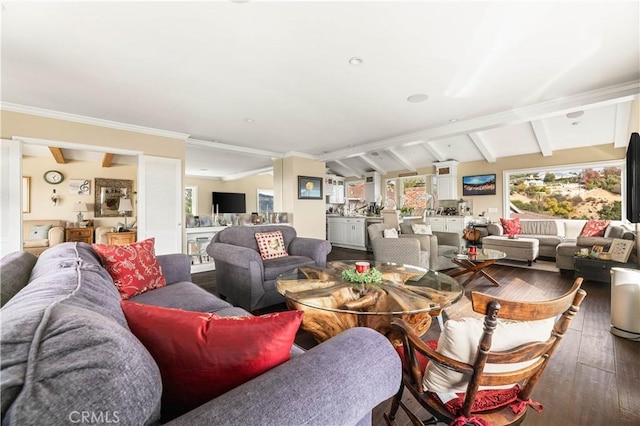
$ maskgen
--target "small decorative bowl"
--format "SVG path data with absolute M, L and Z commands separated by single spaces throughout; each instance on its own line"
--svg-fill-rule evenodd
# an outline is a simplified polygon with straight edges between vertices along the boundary
M 611 260 L 612 258 L 610 253 L 608 253 L 600 252 L 598 258 L 601 260 Z

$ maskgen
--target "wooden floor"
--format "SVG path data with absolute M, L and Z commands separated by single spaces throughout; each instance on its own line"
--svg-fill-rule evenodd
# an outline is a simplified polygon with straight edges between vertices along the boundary
M 579 313 L 573 321 L 559 348 L 539 382 L 533 394 L 533 399 L 544 404 L 544 411 L 540 413 L 530 410 L 522 425 L 582 425 L 586 426 L 615 425 L 640 425 L 640 342 L 634 342 L 614 336 L 609 332 L 610 320 L 610 287 L 606 284 L 585 280 L 582 288 L 588 293 Z M 558 273 L 495 265 L 488 272 L 503 285 L 495 287 L 482 277 L 477 277 L 467 285 L 466 291 L 477 291 L 520 300 L 538 300 L 555 297 L 571 287 L 573 277 Z M 372 259 L 371 253 L 335 248 L 329 256 L 329 260 Z M 456 318 L 472 314 L 469 299 L 465 297 L 462 301 L 445 310 L 445 318 Z M 194 282 L 215 294 L 215 271 L 192 275 Z M 385 424 L 382 414 L 389 408 L 390 399 L 374 409 L 372 422 L 374 426 Z M 308 348 L 316 344 L 307 332 L 301 331 L 295 342 L 303 347 Z M 414 408 L 420 418 L 426 419 L 430 416 L 411 399 L 409 392 L 405 392 L 405 403 Z M 440 328 L 435 320 L 424 339 L 436 339 Z M 398 421 L 401 426 L 410 424 L 405 414 L 399 411 Z M 287 309 L 283 306 L 274 306 L 271 310 Z

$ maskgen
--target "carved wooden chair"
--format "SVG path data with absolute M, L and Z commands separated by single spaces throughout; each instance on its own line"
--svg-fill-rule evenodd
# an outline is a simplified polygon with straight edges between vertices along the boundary
M 531 393 L 586 295 L 581 288 L 582 278 L 577 278 L 569 291 L 556 299 L 538 302 L 521 302 L 506 300 L 473 291 L 471 297 L 474 311 L 485 315 L 484 321 L 474 318 L 447 321 L 435 351 L 435 342 L 424 342 L 400 319 L 392 320 L 392 328 L 402 335 L 403 383 L 394 398 L 389 412 L 384 414 L 387 425 L 397 425 L 396 416 L 399 406 L 405 411 L 414 425 L 434 424 L 444 422 L 454 425 L 505 425 L 518 424 L 523 421 L 529 406 L 540 411 L 543 406 L 531 400 Z M 405 386 L 433 418 L 423 422 L 401 401 Z

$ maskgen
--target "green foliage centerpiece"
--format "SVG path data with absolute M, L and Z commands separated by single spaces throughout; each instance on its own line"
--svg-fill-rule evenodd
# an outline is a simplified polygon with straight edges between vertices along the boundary
M 381 282 L 383 277 L 382 273 L 375 268 L 370 268 L 370 269 L 362 273 L 357 272 L 355 269 L 348 269 L 343 271 L 341 275 L 343 280 L 354 283 L 363 284 L 370 284 L 377 283 Z

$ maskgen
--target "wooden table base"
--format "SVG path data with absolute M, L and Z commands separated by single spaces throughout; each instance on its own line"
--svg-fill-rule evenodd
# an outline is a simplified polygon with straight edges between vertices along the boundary
M 487 273 L 484 269 L 496 263 L 496 259 L 487 260 L 483 262 L 479 263 L 474 263 L 467 259 L 463 259 L 453 258 L 452 262 L 462 267 L 464 269 L 455 271 L 449 275 L 454 278 L 464 274 L 472 272 L 473 274 L 462 284 L 464 285 L 468 284 L 473 278 L 479 274 L 483 275 L 486 278 L 495 286 L 499 287 L 500 286 L 499 282 L 495 280 L 492 276 Z

